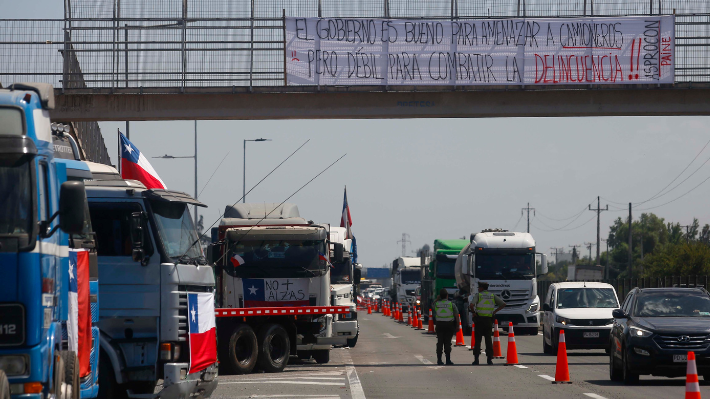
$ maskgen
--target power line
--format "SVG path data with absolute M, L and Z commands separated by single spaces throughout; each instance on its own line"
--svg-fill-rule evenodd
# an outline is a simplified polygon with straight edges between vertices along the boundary
M 518 220 L 515 225 L 511 230 L 511 231 L 515 231 L 518 225 L 522 219 L 523 215 L 522 211 L 521 214 Z
M 696 189 L 709 180 L 710 180 L 710 176 L 688 191 L 678 197 L 674 198 L 674 199 L 662 204 L 651 207 L 641 209 L 637 209 L 637 210 L 642 211 L 654 209 L 671 203 L 676 201 L 677 200 L 682 198 Z
M 540 230 L 548 232 L 557 231 L 568 231 L 575 230 L 582 227 L 590 222 L 596 218 L 596 216 L 594 216 L 585 222 L 577 226 L 571 228 L 565 229 L 567 228 L 551 229 L 543 229 L 537 226 L 533 225 L 535 227 L 539 229 Z
M 569 217 L 565 218 L 558 219 L 547 216 L 542 213 L 538 211 L 541 215 L 543 217 L 550 220 L 555 221 L 565 221 L 574 218 L 579 215 L 583 213 L 586 209 L 586 205 L 584 208 L 577 213 Z

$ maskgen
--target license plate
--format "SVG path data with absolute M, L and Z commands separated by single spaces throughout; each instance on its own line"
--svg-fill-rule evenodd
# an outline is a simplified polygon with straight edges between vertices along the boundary
M 687 363 L 687 355 L 685 354 L 679 354 L 677 355 L 673 355 L 673 362 L 680 363 Z
M 599 332 L 584 332 L 583 334 L 583 338 L 599 338 Z

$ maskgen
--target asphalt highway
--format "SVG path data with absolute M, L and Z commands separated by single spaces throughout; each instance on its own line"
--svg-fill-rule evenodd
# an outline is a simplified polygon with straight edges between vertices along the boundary
M 662 398 L 684 398 L 686 379 L 642 376 L 639 384 L 630 386 L 610 381 L 608 374 L 608 357 L 603 350 L 577 350 L 567 352 L 572 384 L 552 384 L 550 380 L 554 379 L 556 356 L 542 354 L 542 336 L 516 336 L 520 366 L 504 366 L 505 360 L 494 360 L 494 366 L 472 366 L 472 352 L 465 347 L 454 347 L 452 353 L 453 366 L 436 366 L 435 337 L 394 322 L 378 313 L 369 315 L 360 311 L 360 335 L 357 347 L 350 349 L 339 348 L 332 350 L 329 364 L 293 360 L 283 373 L 273 374 L 260 373 L 242 376 L 221 375 L 213 398 L 270 398 L 323 399 L 346 398 L 358 399 L 393 398 L 401 399 L 418 398 L 468 398 L 475 397 L 556 399 L 561 398 L 637 398 L 641 399 Z M 710 399 L 710 384 L 701 378 L 701 395 Z M 505 356 L 508 336 L 501 333 L 501 346 Z M 469 344 L 470 337 L 465 337 L 465 343 Z

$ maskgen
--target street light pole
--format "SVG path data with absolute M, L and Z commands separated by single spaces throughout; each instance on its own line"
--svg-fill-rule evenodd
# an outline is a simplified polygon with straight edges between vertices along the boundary
M 249 141 L 256 142 L 273 141 L 270 139 L 258 138 L 260 139 L 244 139 L 243 142 L 243 199 L 242 197 L 243 203 L 245 203 L 246 193 L 245 187 L 246 187 L 245 183 L 246 173 L 246 142 Z

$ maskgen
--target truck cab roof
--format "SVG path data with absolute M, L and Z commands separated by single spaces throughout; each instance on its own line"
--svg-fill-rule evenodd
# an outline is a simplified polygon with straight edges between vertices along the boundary
M 224 215 L 220 222 L 220 226 L 252 226 L 258 224 L 264 226 L 273 226 L 300 225 L 307 226 L 313 224 L 300 217 L 297 205 L 290 203 L 238 203 L 240 204 L 226 205 Z
M 519 232 L 495 231 L 493 232 L 486 232 L 476 233 L 472 238 L 471 243 L 471 247 L 482 248 L 486 249 L 489 248 L 535 248 L 535 241 L 531 234 Z
M 159 189 L 148 189 L 140 182 L 136 180 L 93 180 L 85 182 L 87 197 L 94 198 L 134 198 L 137 194 L 144 198 L 172 202 L 177 202 L 204 207 L 208 206 L 196 200 L 186 193 L 176 191 Z

